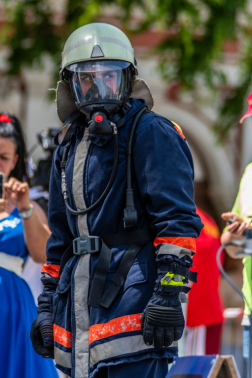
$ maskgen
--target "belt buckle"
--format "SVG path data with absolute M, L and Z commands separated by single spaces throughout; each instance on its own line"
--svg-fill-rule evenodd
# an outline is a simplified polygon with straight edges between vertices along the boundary
M 87 237 L 80 237 L 73 240 L 73 254 L 78 255 L 84 255 L 89 253 L 90 254 L 96 253 L 100 251 L 100 238 L 97 236 L 91 236 Z

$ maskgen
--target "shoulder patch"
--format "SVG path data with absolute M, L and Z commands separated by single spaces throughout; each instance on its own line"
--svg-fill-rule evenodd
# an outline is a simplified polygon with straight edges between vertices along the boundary
M 182 138 L 185 139 L 185 137 L 180 126 L 175 122 L 173 121 L 171 121 L 174 125 L 175 130 L 179 133 Z

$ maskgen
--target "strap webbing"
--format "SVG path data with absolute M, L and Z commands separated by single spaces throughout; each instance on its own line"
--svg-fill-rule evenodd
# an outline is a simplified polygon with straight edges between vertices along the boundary
M 60 268 L 58 277 L 60 277 L 62 273 L 64 267 L 67 262 L 69 261 L 72 256 L 73 258 L 73 244 L 72 242 L 69 246 L 64 252 L 61 259 L 60 264 Z
M 159 284 L 157 288 L 156 292 L 161 293 L 180 293 L 180 292 L 184 293 L 188 293 L 191 289 L 190 287 L 186 286 L 169 286 Z
M 159 267 L 160 273 L 166 274 L 167 272 L 175 274 L 178 274 L 185 277 L 186 278 L 195 283 L 197 283 L 197 272 L 190 271 L 189 268 L 185 267 L 183 267 L 177 263 L 175 262 L 172 264 L 167 265 L 163 264 L 160 270 L 160 268 Z
M 105 243 L 102 241 L 102 245 L 98 261 L 95 270 L 91 287 L 90 292 L 88 304 L 91 306 L 95 307 L 99 307 L 101 299 L 105 281 L 106 279 L 112 255 L 112 254 L 111 250 L 107 247 Z
M 141 243 L 147 243 L 155 239 L 155 234 L 154 230 L 150 229 L 144 229 L 140 230 L 131 230 L 116 234 L 102 237 L 102 239 L 106 245 L 110 248 L 114 247 L 115 246 L 126 244 Z M 73 257 L 73 244 L 71 243 L 70 245 L 65 251 L 62 256 L 60 264 L 59 276 L 59 278 L 61 274 L 65 265 L 68 261 L 69 259 Z
M 147 243 L 155 239 L 156 234 L 153 229 L 148 228 L 150 229 L 133 230 L 125 231 L 121 233 L 106 236 L 102 237 L 102 239 L 106 244 L 109 248 L 120 245 L 138 243 Z
M 54 139 L 54 144 L 57 145 L 64 146 L 70 141 L 73 130 L 74 130 L 75 124 L 72 123 L 80 116 L 81 112 L 77 109 L 75 109 L 67 118 L 59 132 L 56 135 Z M 58 138 L 59 135 L 61 131 L 63 131 L 70 123 L 71 125 L 67 131 L 67 132 L 61 143 L 59 143 Z
M 116 271 L 110 283 L 102 297 L 100 304 L 102 307 L 109 308 L 112 303 L 119 292 L 124 283 L 126 279 L 130 269 L 138 253 L 144 245 L 136 244 L 135 243 L 130 245 L 130 246 L 124 254 Z

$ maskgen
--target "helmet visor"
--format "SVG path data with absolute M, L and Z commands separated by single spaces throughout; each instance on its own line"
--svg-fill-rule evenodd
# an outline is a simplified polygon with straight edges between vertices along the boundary
M 123 61 L 106 61 L 92 61 L 76 63 L 68 66 L 67 68 L 70 72 L 70 86 L 75 100 L 77 104 L 85 102 L 95 102 L 98 100 L 115 100 L 120 101 L 124 99 L 125 85 L 125 69 L 131 64 Z

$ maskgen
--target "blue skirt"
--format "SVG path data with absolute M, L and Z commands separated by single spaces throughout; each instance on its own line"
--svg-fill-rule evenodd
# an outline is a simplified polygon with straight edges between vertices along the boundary
M 30 331 L 33 320 L 37 317 L 37 309 L 30 289 L 25 281 L 14 273 L 0 267 L 0 377 L 9 378 L 59 378 L 52 360 L 43 358 L 34 351 L 30 339 Z

